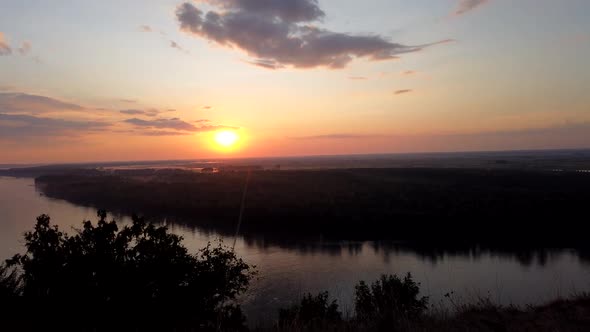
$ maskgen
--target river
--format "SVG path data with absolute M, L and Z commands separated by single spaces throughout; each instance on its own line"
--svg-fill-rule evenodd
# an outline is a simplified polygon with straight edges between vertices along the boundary
M 486 296 L 496 303 L 522 305 L 542 303 L 556 298 L 590 290 L 590 259 L 584 258 L 577 251 L 565 249 L 510 252 L 478 249 L 465 250 L 447 249 L 419 249 L 388 242 L 366 242 L 284 241 L 279 239 L 251 238 L 239 237 L 236 244 L 236 253 L 248 263 L 256 265 L 259 273 L 248 292 L 242 299 L 242 304 L 250 323 L 254 325 L 274 319 L 278 308 L 287 306 L 296 301 L 306 292 L 329 291 L 331 297 L 337 298 L 344 313 L 353 311 L 352 305 L 354 285 L 360 280 L 372 281 L 382 274 L 405 274 L 409 272 L 420 282 L 423 295 L 430 296 L 430 303 L 436 306 L 449 307 L 449 300 L 443 295 L 454 290 L 454 303 L 466 303 Z M 0 177 L 0 258 L 7 258 L 23 251 L 23 233 L 32 228 L 38 215 L 45 213 L 65 232 L 75 232 L 74 228 L 81 227 L 81 220 L 96 220 L 96 210 L 74 205 L 65 201 L 47 198 L 36 190 L 33 179 Z M 230 246 L 233 242 L 233 238 L 194 228 L 169 225 L 172 231 L 184 237 L 186 246 L 193 252 L 203 247 L 210 241 L 222 240 Z M 130 223 L 130 218 L 124 216 L 112 216 L 122 224 Z

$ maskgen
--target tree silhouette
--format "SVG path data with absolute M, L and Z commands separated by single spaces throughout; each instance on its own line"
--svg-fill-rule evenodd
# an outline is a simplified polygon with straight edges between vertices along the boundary
M 173 326 L 198 327 L 202 329 L 243 329 L 244 317 L 235 299 L 245 291 L 254 273 L 251 267 L 220 243 L 216 246 L 209 245 L 195 254 L 190 254 L 182 244 L 182 237 L 169 233 L 166 227 L 157 227 L 136 216 L 132 217 L 133 223 L 120 229 L 115 221 L 106 221 L 106 211 L 98 211 L 98 224 L 94 225 L 89 221 L 83 222 L 83 228 L 71 236 L 60 231 L 58 227 L 51 224 L 49 215 L 38 216 L 34 230 L 25 234 L 26 254 L 18 255 L 7 261 L 8 265 L 22 272 L 19 276 L 9 275 L 5 268 L 2 272 L 9 285 L 12 279 L 22 281 L 22 295 L 19 302 L 38 314 L 49 316 L 66 313 L 83 318 L 84 327 L 104 326 L 114 321 L 143 326 L 162 324 Z
M 369 287 L 364 281 L 360 281 L 355 287 L 355 307 L 356 319 L 364 324 L 368 324 L 380 330 L 399 326 L 420 317 L 427 308 L 428 301 L 428 297 L 419 297 L 420 289 L 420 285 L 413 280 L 411 274 L 409 273 L 402 279 L 396 275 L 383 275 Z

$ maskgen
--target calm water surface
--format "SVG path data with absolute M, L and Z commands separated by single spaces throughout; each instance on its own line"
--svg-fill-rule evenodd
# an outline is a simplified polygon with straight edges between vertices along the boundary
M 373 280 L 383 273 L 405 274 L 410 271 L 422 285 L 423 294 L 431 297 L 431 304 L 446 305 L 444 294 L 453 290 L 457 301 L 472 301 L 480 296 L 488 296 L 495 302 L 521 305 L 546 302 L 557 297 L 590 290 L 590 259 L 583 260 L 574 250 L 550 250 L 524 254 L 518 253 L 471 250 L 464 252 L 448 251 L 426 252 L 400 247 L 390 243 L 366 242 L 282 242 L 278 239 L 252 239 L 238 238 L 235 251 L 247 262 L 257 266 L 260 275 L 242 300 L 244 308 L 251 324 L 274 317 L 278 307 L 288 305 L 299 299 L 303 293 L 328 290 L 332 296 L 338 299 L 344 312 L 351 311 L 353 285 L 360 280 Z M 6 258 L 23 251 L 22 233 L 33 228 L 36 217 L 43 213 L 49 214 L 54 222 L 64 231 L 73 232 L 73 228 L 81 227 L 81 220 L 96 220 L 96 209 L 77 206 L 64 201 L 47 198 L 36 190 L 33 179 L 0 178 L 0 258 Z M 221 239 L 228 245 L 232 245 L 233 239 L 212 232 L 172 225 L 170 230 L 185 237 L 185 244 L 192 252 L 202 248 L 210 241 Z M 123 216 L 113 216 L 123 224 L 130 222 L 130 218 Z

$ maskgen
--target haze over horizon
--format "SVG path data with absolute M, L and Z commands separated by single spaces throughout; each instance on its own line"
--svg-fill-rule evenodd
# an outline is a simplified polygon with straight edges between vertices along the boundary
M 441 1 L 341 0 L 196 0 L 71 2 L 60 0 L 45 2 L 7 0 L 0 3 L 0 164 L 143 160 L 157 160 L 388 153 L 590 148 L 590 66 L 586 65 L 590 54 L 590 2 L 582 0 L 559 2 L 547 0 L 445 0 Z

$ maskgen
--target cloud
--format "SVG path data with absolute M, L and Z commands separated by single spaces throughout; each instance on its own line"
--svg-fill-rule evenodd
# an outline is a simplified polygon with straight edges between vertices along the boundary
M 126 123 L 131 124 L 137 127 L 153 128 L 160 129 L 169 129 L 181 131 L 196 132 L 202 132 L 213 131 L 221 129 L 239 129 L 236 127 L 227 126 L 219 125 L 210 125 L 196 126 L 190 123 L 184 121 L 178 118 L 174 118 L 168 119 L 163 118 L 152 120 L 147 120 L 136 118 L 133 118 L 125 120 Z
M 119 99 L 119 101 L 126 103 L 137 103 L 137 100 L 133 99 Z
M 205 119 L 200 119 L 193 122 L 198 123 L 202 123 L 211 122 L 211 120 Z
M 490 1 L 488 0 L 460 0 L 454 13 L 457 16 L 462 15 L 479 7 Z
M 370 135 L 358 134 L 340 133 L 336 133 L 334 134 L 329 134 L 310 136 L 292 137 L 292 139 L 311 140 L 320 140 L 327 139 L 325 140 L 340 139 L 351 139 L 370 138 L 383 137 L 380 135 Z
M 151 131 L 133 132 L 135 133 L 146 136 L 182 136 L 189 135 L 191 134 L 186 132 L 170 131 L 161 130 L 159 131 Z
M 82 133 L 90 131 L 102 130 L 112 125 L 111 123 L 99 121 L 70 120 L 18 114 L 6 114 L 0 113 L 0 138 L 15 138 L 39 136 L 62 136 Z
M 132 109 L 124 109 L 126 110 L 122 110 L 118 111 L 122 114 L 129 115 L 142 115 L 149 116 L 151 117 L 156 116 L 161 113 L 160 111 L 153 109 L 146 110 Z
M 20 55 L 24 56 L 30 53 L 32 46 L 30 42 L 26 41 L 24 41 L 21 46 L 17 49 Z
M 326 15 L 320 8 L 316 0 L 261 0 L 257 1 L 247 0 L 205 0 L 208 4 L 217 7 L 220 11 L 211 10 L 205 13 L 188 1 L 180 5 L 176 8 L 176 16 L 182 31 L 226 47 L 241 49 L 254 59 L 248 63 L 270 69 L 276 69 L 284 67 L 306 68 L 325 67 L 336 69 L 343 68 L 356 58 L 363 58 L 372 61 L 397 59 L 400 54 L 416 52 L 448 40 L 427 44 L 411 46 L 393 42 L 379 35 L 357 35 L 335 32 L 313 26 Z
M 184 53 L 188 54 L 190 53 L 186 50 L 176 42 L 172 40 L 169 40 L 170 44 L 169 44 L 171 48 L 174 48 Z
M 0 56 L 13 54 L 12 53 L 12 50 L 10 46 L 6 40 L 3 33 L 1 31 L 0 33 Z
M 139 28 L 140 31 L 143 32 L 151 32 L 153 31 L 151 27 L 148 25 L 140 25 Z
M 411 89 L 404 89 L 402 90 L 398 90 L 394 92 L 395 95 L 406 94 L 414 91 Z
M 312 22 L 323 18 L 326 14 L 319 8 L 317 0 L 292 0 L 288 1 L 280 0 L 260 0 L 256 1 L 248 0 L 207 0 L 209 4 L 220 7 L 225 10 L 236 10 L 253 13 L 258 13 L 265 16 L 278 17 L 287 22 Z
M 62 101 L 52 98 L 38 95 L 16 92 L 9 92 L 7 93 L 0 93 L 0 112 L 7 113 L 23 112 L 34 113 L 38 113 L 62 111 L 81 111 L 86 109 L 79 105 Z
M 171 129 L 187 131 L 197 131 L 197 127 L 178 118 L 165 119 L 145 120 L 137 118 L 132 118 L 124 121 L 137 127 L 142 127 L 164 129 Z
M 348 79 L 353 80 L 366 80 L 369 78 L 362 76 L 349 76 Z
M 401 73 L 401 74 L 405 76 L 408 76 L 417 74 L 417 72 L 413 70 L 408 70 Z
M 204 109 L 208 109 L 206 110 L 211 109 L 214 107 L 208 105 L 201 107 Z
M 275 70 L 277 69 L 284 68 L 284 66 L 277 63 L 273 60 L 259 59 L 255 59 L 250 61 L 246 61 L 247 63 L 260 67 L 267 69 Z

